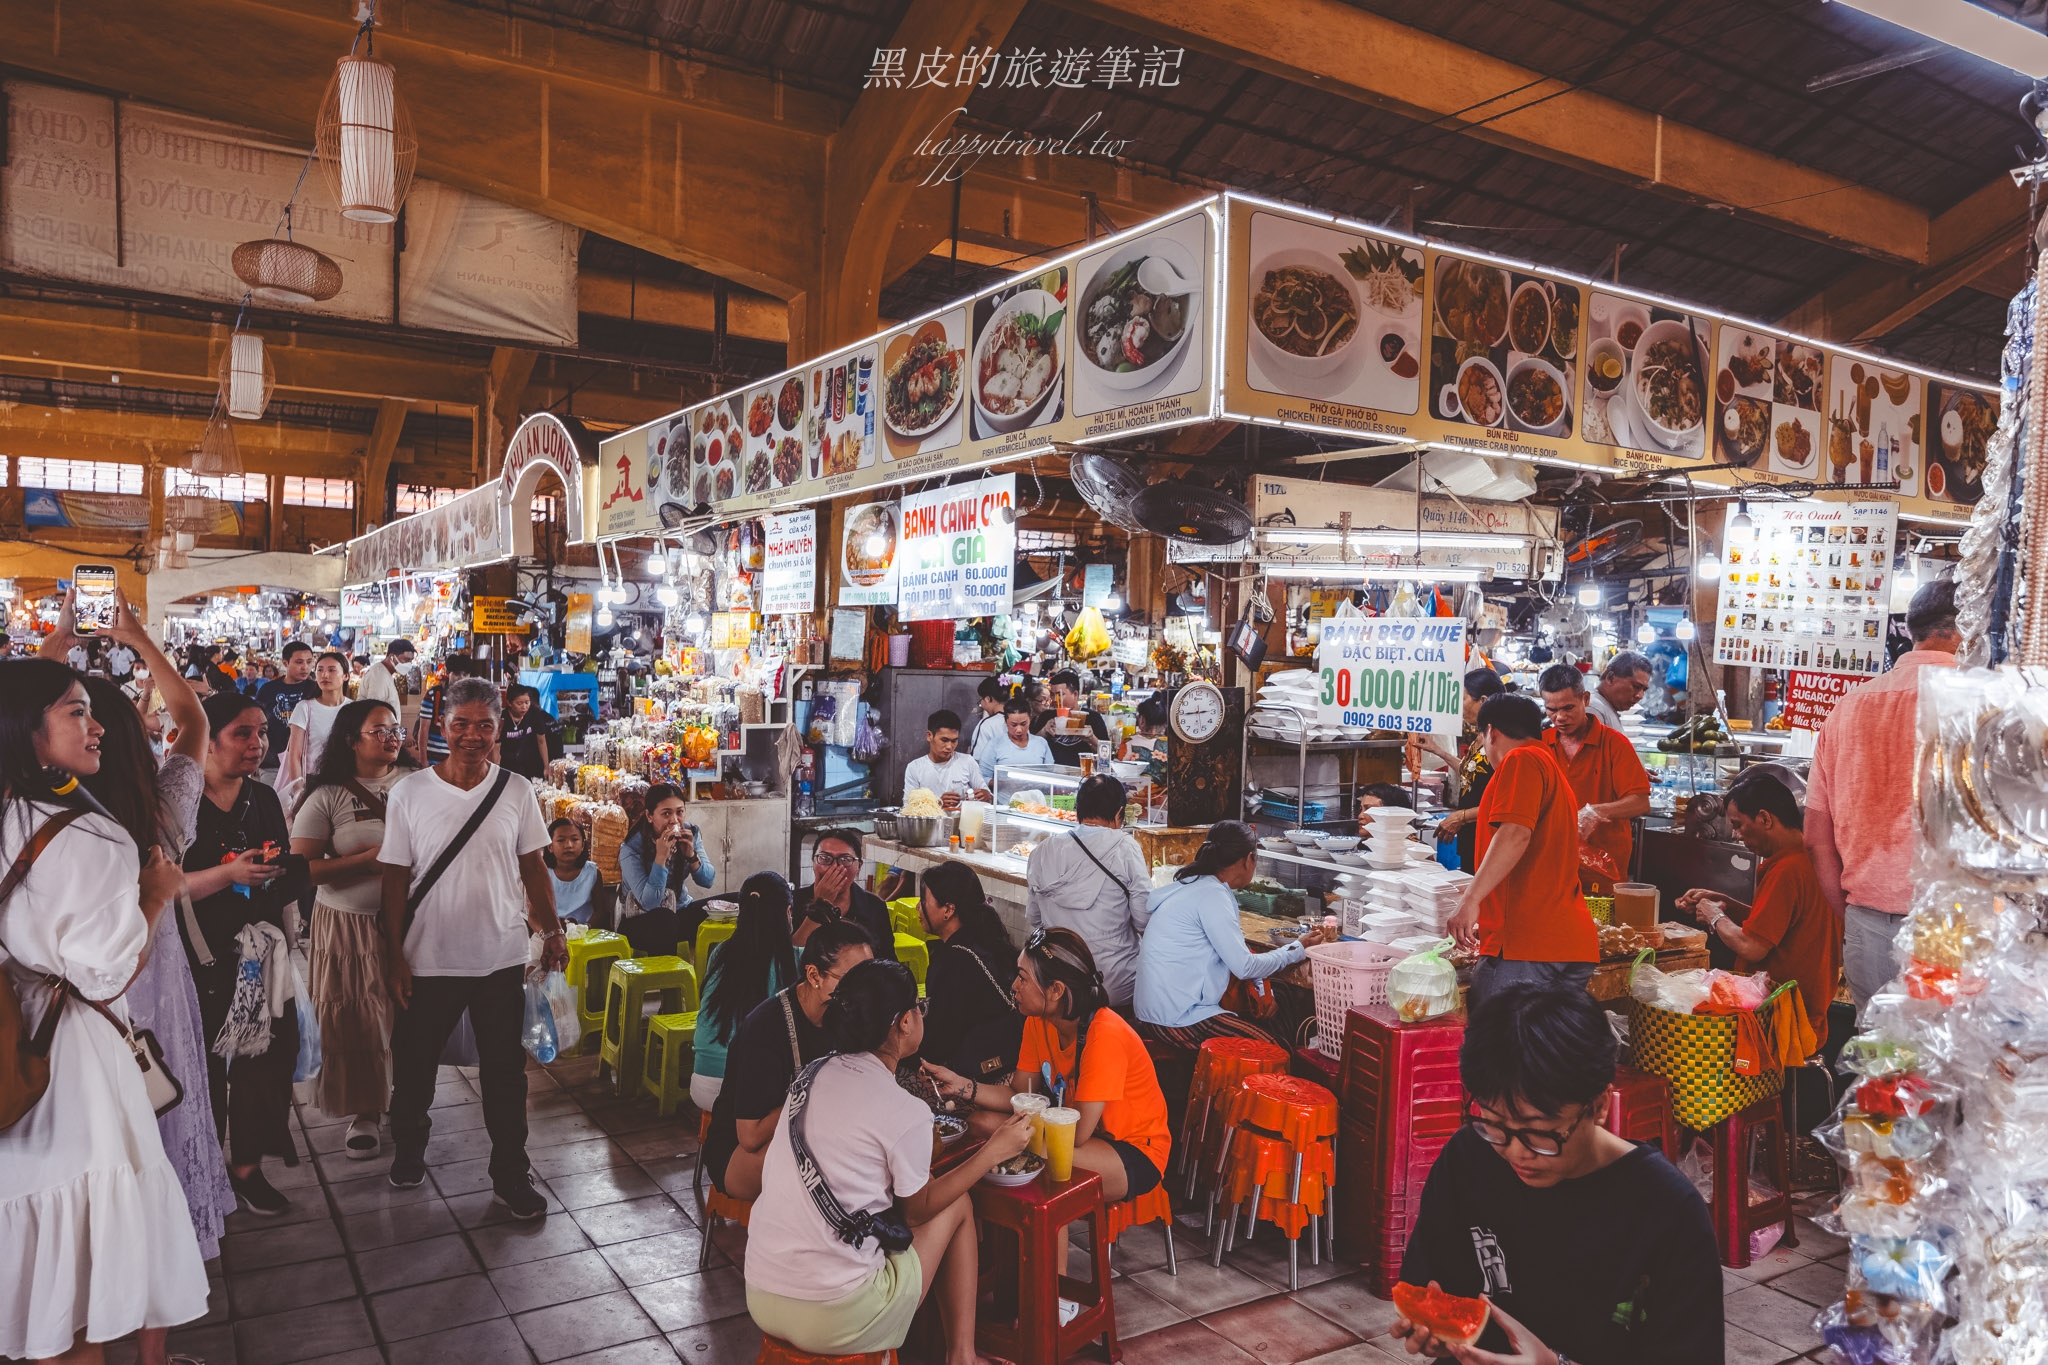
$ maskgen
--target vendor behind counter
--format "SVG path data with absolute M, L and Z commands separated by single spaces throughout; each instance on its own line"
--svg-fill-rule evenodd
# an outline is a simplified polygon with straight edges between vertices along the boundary
M 924 789 L 937 795 L 946 810 L 957 810 L 963 799 L 989 800 L 990 796 L 979 765 L 971 754 L 960 752 L 962 723 L 960 717 L 950 709 L 941 709 L 928 716 L 926 739 L 927 752 L 909 760 L 904 769 L 902 789 L 906 796 L 913 790 Z
M 1080 755 L 1098 753 L 1098 744 L 1109 739 L 1108 727 L 1101 714 L 1081 710 L 1080 681 L 1078 673 L 1072 670 L 1061 670 L 1050 677 L 1053 707 L 1036 718 L 1032 730 L 1043 737 L 1052 752 L 1054 763 L 1066 766 L 1078 766 Z M 1054 722 L 1062 711 L 1085 722 L 1088 733 L 1084 735 L 1061 734 L 1054 727 Z

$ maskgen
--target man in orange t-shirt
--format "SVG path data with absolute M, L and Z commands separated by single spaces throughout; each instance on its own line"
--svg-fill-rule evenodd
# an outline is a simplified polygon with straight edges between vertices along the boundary
M 1612 880 L 1629 880 L 1632 851 L 1631 819 L 1648 812 L 1650 781 L 1628 738 L 1590 712 L 1583 674 L 1573 667 L 1561 664 L 1545 669 L 1537 681 L 1552 728 L 1544 739 L 1566 774 L 1578 803 L 1578 833 L 1586 847 L 1607 854 L 1613 861 Z
M 1543 711 L 1527 696 L 1500 693 L 1482 703 L 1476 722 L 1480 742 L 1495 770 L 1477 809 L 1477 871 L 1448 927 L 1461 944 L 1484 954 L 1471 972 L 1468 1009 L 1476 1009 L 1489 995 L 1518 982 L 1585 987 L 1599 958 L 1598 936 L 1580 890 L 1576 800 L 1567 776 L 1542 738 Z
M 1773 985 L 1795 980 L 1816 1038 L 1826 1040 L 1828 1007 L 1835 994 L 1842 970 L 1842 919 L 1824 893 L 1804 844 L 1803 815 L 1789 788 L 1767 772 L 1752 770 L 1729 789 L 1726 808 L 1730 827 L 1745 847 L 1762 856 L 1753 906 L 1717 892 L 1694 888 L 1677 897 L 1675 908 L 1695 915 L 1707 930 L 1735 952 L 1743 969 L 1765 971 Z

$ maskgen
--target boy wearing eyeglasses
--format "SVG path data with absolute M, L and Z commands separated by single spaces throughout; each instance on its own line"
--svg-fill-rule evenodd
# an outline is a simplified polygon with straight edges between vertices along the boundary
M 1605 1127 L 1618 1049 L 1601 1008 L 1581 989 L 1520 984 L 1504 988 L 1473 1011 L 1460 1051 L 1461 1077 L 1469 1098 L 1465 1125 L 1446 1145 L 1431 1170 L 1402 1264 L 1402 1281 L 1492 1303 L 1491 1321 L 1474 1345 L 1452 1347 L 1418 1324 L 1398 1318 L 1392 1330 L 1411 1354 L 1483 1365 L 1720 1365 L 1724 1351 L 1722 1282 L 1711 1220 L 1703 1199 L 1654 1144 L 1634 1145 Z

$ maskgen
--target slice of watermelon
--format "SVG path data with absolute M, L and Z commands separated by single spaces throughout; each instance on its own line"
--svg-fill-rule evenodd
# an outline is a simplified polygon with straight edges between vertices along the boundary
M 1403 1318 L 1432 1333 L 1447 1344 L 1471 1344 L 1481 1335 L 1489 1319 L 1490 1305 L 1484 1298 L 1467 1298 L 1449 1294 L 1434 1286 L 1424 1287 L 1402 1282 L 1393 1287 L 1393 1302 Z

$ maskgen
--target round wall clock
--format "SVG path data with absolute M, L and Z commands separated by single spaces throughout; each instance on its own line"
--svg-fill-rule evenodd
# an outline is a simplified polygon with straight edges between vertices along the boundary
M 1203 743 L 1215 737 L 1222 728 L 1226 712 L 1225 698 L 1217 685 L 1207 681 L 1196 681 L 1185 686 L 1175 693 L 1169 708 L 1169 720 L 1172 731 L 1182 741 L 1192 744 Z

